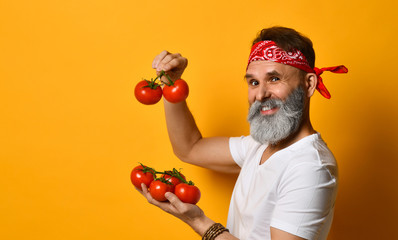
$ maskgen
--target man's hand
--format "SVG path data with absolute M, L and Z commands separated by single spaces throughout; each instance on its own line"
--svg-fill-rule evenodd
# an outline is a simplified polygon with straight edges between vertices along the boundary
M 203 212 L 198 206 L 191 204 L 184 203 L 178 199 L 176 195 L 168 191 L 165 195 L 169 202 L 160 202 L 154 199 L 149 192 L 144 183 L 141 192 L 151 205 L 152 204 L 160 208 L 164 211 L 171 214 L 180 219 L 188 224 L 195 221 L 195 219 L 198 219 L 204 216 Z
M 185 203 L 181 202 L 175 194 L 168 192 L 165 195 L 169 202 L 160 202 L 152 198 L 145 184 L 142 184 L 142 192 L 140 189 L 136 188 L 147 200 L 151 204 L 155 205 L 164 211 L 178 218 L 186 223 L 194 229 L 201 237 L 204 233 L 214 222 L 205 216 L 204 212 L 197 205 Z
M 172 81 L 174 81 L 181 78 L 182 75 L 184 71 L 188 64 L 188 60 L 185 58 L 180 55 L 182 54 L 177 53 L 173 54 L 168 52 L 169 51 L 162 51 L 160 54 L 155 57 L 152 64 L 152 68 L 156 69 L 157 73 L 157 75 L 159 75 L 161 71 L 165 71 L 170 77 Z M 168 79 L 166 77 L 162 77 L 161 81 L 168 83 Z

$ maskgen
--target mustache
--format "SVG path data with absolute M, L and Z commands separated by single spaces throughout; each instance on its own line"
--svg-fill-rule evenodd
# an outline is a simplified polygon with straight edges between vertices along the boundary
M 256 100 L 249 108 L 248 119 L 249 121 L 254 118 L 258 115 L 260 115 L 260 112 L 263 107 L 271 108 L 275 108 L 276 107 L 281 108 L 284 106 L 284 102 L 282 100 L 278 99 L 268 99 L 264 101 L 258 101 Z

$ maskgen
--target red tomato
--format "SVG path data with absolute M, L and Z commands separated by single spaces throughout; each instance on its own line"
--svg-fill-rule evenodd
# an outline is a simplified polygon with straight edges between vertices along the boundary
M 195 204 L 200 200 L 201 194 L 201 193 L 198 187 L 184 183 L 179 183 L 175 188 L 175 194 L 181 201 L 186 203 Z
M 169 85 L 165 85 L 163 88 L 163 95 L 167 101 L 171 102 L 172 103 L 176 103 L 180 102 L 184 100 L 188 97 L 189 93 L 189 89 L 188 85 L 185 80 L 179 79 L 175 81 L 173 85 L 167 86 Z
M 131 178 L 131 181 L 135 187 L 141 189 L 141 183 L 143 183 L 148 187 L 149 187 L 154 178 L 153 170 L 149 168 L 146 168 L 146 166 L 138 165 L 140 166 L 137 166 L 132 170 L 130 178 Z
M 143 80 L 138 83 L 135 88 L 135 96 L 137 100 L 143 104 L 147 105 L 151 105 L 156 103 L 159 102 L 162 97 L 162 90 L 160 86 L 154 82 L 146 80 Z
M 166 197 L 164 196 L 166 192 L 171 192 L 172 188 L 172 185 L 161 181 L 162 180 L 156 180 L 152 181 L 149 187 L 149 191 L 152 197 L 156 200 L 162 202 L 167 201 Z
M 166 171 L 166 174 L 162 174 L 161 178 L 165 178 L 164 179 L 172 184 L 172 192 L 174 192 L 175 188 L 175 186 L 183 182 L 180 179 L 169 174 L 172 174 L 172 171 Z M 185 176 L 182 173 L 178 172 L 183 179 L 186 180 Z

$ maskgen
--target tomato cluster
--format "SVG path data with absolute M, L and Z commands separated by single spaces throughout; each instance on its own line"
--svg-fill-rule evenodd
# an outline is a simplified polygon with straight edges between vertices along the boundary
M 135 96 L 138 101 L 146 105 L 151 105 L 159 102 L 163 95 L 167 101 L 173 103 L 177 103 L 185 100 L 188 96 L 189 92 L 189 88 L 187 82 L 182 79 L 179 79 L 173 82 L 170 77 L 163 71 L 155 79 L 147 80 L 143 80 L 138 83 L 135 88 Z M 161 84 L 155 81 L 163 76 L 166 76 L 170 82 Z M 164 85 L 163 90 L 160 86 Z
M 168 201 L 164 196 L 166 192 L 171 192 L 175 194 L 181 201 L 186 203 L 195 204 L 200 200 L 201 193 L 198 187 L 196 187 L 192 181 L 187 181 L 185 176 L 179 171 L 174 168 L 172 171 L 159 172 L 154 169 L 144 165 L 140 164 L 133 169 L 130 176 L 132 184 L 136 187 L 140 189 L 143 182 L 147 187 L 151 195 L 155 200 L 160 201 Z M 162 174 L 158 179 L 156 174 Z

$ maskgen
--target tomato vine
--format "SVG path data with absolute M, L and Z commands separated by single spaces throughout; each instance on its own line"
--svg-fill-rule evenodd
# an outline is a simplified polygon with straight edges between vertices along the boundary
M 163 171 L 158 171 L 139 162 L 140 165 L 136 166 L 131 173 L 131 180 L 134 185 L 139 189 L 141 188 L 141 184 L 144 183 L 148 188 L 149 192 L 153 198 L 159 201 L 167 201 L 164 195 L 167 192 L 171 192 L 175 193 L 178 198 L 182 201 L 188 203 L 195 204 L 199 201 L 200 197 L 200 190 L 196 187 L 192 181 L 187 181 L 185 177 L 180 171 L 173 167 L 173 170 Z M 157 174 L 161 174 L 161 177 L 157 177 Z

